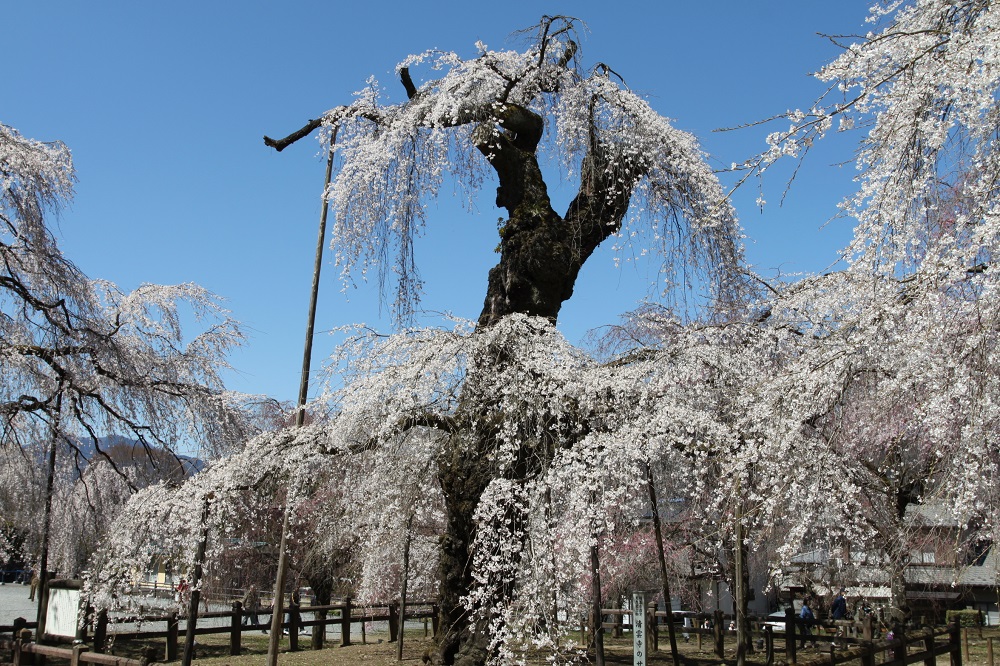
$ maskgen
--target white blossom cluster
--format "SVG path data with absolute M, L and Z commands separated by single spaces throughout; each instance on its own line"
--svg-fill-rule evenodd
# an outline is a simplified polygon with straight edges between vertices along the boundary
M 483 331 L 460 322 L 454 330 L 407 332 L 385 337 L 362 330 L 344 346 L 346 384 L 323 400 L 337 409 L 327 423 L 260 437 L 239 454 L 218 463 L 179 488 L 160 487 L 137 495 L 114 529 L 113 551 L 94 583 L 95 598 L 107 602 L 131 587 L 136 573 L 164 554 L 192 569 L 194 550 L 202 530 L 203 498 L 208 497 L 212 539 L 220 545 L 231 526 L 246 522 L 234 513 L 248 488 L 260 493 L 287 484 L 299 522 L 314 508 L 328 516 L 308 538 L 321 542 L 347 541 L 359 555 L 356 588 L 362 600 L 375 600 L 398 589 L 401 552 L 408 535 L 419 544 L 415 579 L 422 589 L 433 590 L 437 537 L 444 530 L 443 499 L 437 477 L 457 435 L 472 449 L 487 439 L 478 468 L 487 481 L 475 511 L 476 533 L 471 565 L 474 584 L 464 599 L 469 611 L 488 630 L 497 663 L 515 662 L 529 645 L 571 658 L 580 649 L 559 617 L 582 618 L 589 603 L 589 549 L 636 547 L 625 535 L 635 530 L 637 518 L 647 510 L 646 465 L 663 469 L 678 496 L 701 502 L 716 515 L 726 501 L 704 501 L 707 492 L 731 499 L 733 486 L 713 479 L 720 469 L 730 480 L 748 474 L 753 461 L 740 448 L 741 411 L 751 400 L 733 400 L 733 388 L 759 375 L 759 365 L 742 354 L 747 346 L 761 346 L 740 326 L 682 331 L 660 349 L 633 359 L 602 363 L 570 345 L 544 320 L 514 315 Z M 609 577 L 628 562 L 611 555 Z M 306 497 L 318 491 L 325 505 L 315 508 Z M 323 485 L 335 468 L 337 483 Z M 730 466 L 741 454 L 747 461 Z
M 699 279 L 713 284 L 723 279 L 721 267 L 730 266 L 740 257 L 739 232 L 731 206 L 693 136 L 674 127 L 604 67 L 584 76 L 575 65 L 576 43 L 556 34 L 523 52 L 490 50 L 480 43 L 478 57 L 466 60 L 451 52 L 428 52 L 405 59 L 396 69 L 408 75 L 410 67 L 426 67 L 436 77 L 426 81 L 404 102 L 394 103 L 375 80 L 358 93 L 354 103 L 328 111 L 323 121 L 331 127 L 339 168 L 327 193 L 335 218 L 331 246 L 345 281 L 375 270 L 383 287 L 389 276 L 396 274 L 394 310 L 405 321 L 419 297 L 420 287 L 413 245 L 426 223 L 426 209 L 446 181 L 468 197 L 470 209 L 490 170 L 479 145 L 506 130 L 507 115 L 521 108 L 542 118 L 544 137 L 537 149 L 541 157 L 560 166 L 562 179 L 581 178 L 580 162 L 594 144 L 613 157 L 607 167 L 619 185 L 602 193 L 610 199 L 629 195 L 631 207 L 619 246 L 637 237 L 662 248 L 667 291 L 691 289 L 699 270 L 710 274 Z M 687 283 L 672 271 L 682 265 L 690 272 Z
M 997 474 L 1000 467 L 996 381 L 997 282 L 995 260 L 1000 242 L 996 184 L 1000 168 L 996 139 L 1000 106 L 1000 10 L 990 1 L 916 0 L 884 3 L 873 8 L 871 22 L 882 26 L 856 43 L 845 45 L 843 54 L 818 74 L 836 88 L 808 113 L 790 113 L 790 130 L 774 134 L 764 165 L 780 153 L 796 153 L 842 118 L 842 129 L 867 127 L 857 159 L 859 190 L 843 207 L 858 221 L 853 240 L 844 253 L 851 267 L 841 274 L 806 280 L 780 298 L 780 313 L 804 334 L 804 352 L 783 374 L 768 407 L 797 414 L 792 420 L 809 426 L 773 437 L 806 441 L 829 452 L 830 496 L 852 508 L 835 522 L 877 537 L 883 550 L 901 551 L 915 524 L 897 509 L 896 499 L 945 505 L 954 525 L 997 533 Z

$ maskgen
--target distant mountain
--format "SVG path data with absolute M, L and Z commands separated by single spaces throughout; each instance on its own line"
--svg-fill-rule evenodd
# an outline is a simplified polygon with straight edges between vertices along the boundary
M 156 475 L 156 469 L 169 468 L 176 470 L 178 461 L 185 477 L 193 475 L 205 469 L 206 463 L 199 458 L 183 455 L 175 456 L 163 448 L 151 448 L 148 452 L 140 441 L 118 435 L 111 435 L 106 437 L 74 439 L 72 445 L 66 444 L 64 449 L 67 454 L 73 447 L 81 458 L 79 465 L 81 473 L 89 463 L 100 457 L 99 450 L 105 453 L 120 467 L 142 467 Z M 44 464 L 47 454 L 47 446 L 36 446 L 35 455 L 40 464 Z

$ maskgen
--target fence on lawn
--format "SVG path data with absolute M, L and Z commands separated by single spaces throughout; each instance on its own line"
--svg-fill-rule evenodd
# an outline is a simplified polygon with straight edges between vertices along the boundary
M 750 618 L 749 625 L 756 646 L 765 652 L 767 665 L 775 663 L 775 641 L 783 642 L 785 664 L 807 663 L 833 666 L 856 661 L 863 666 L 874 666 L 878 662 L 890 666 L 904 666 L 917 663 L 934 666 L 939 655 L 949 655 L 951 666 L 962 666 L 961 630 L 956 622 L 946 627 L 915 629 L 878 641 L 871 617 L 862 622 L 842 621 L 813 622 L 809 634 L 803 628 L 805 623 L 789 610 L 782 623 L 772 618 Z M 84 641 L 67 648 L 31 642 L 33 624 L 18 620 L 13 627 L 0 627 L 0 632 L 11 631 L 13 640 L 0 639 L 0 650 L 9 650 L 14 666 L 33 662 L 33 655 L 59 657 L 68 660 L 72 666 L 95 664 L 106 666 L 147 666 L 157 660 L 173 661 L 179 658 L 180 635 L 187 631 L 189 618 L 172 611 L 165 616 L 116 617 L 112 620 L 103 612 L 92 616 L 93 623 L 77 636 Z M 318 650 L 324 647 L 326 628 L 340 626 L 340 646 L 352 644 L 352 625 L 360 624 L 361 640 L 365 640 L 365 625 L 374 622 L 387 622 L 390 642 L 398 640 L 404 622 L 398 601 L 385 604 L 358 606 L 349 599 L 325 606 L 289 604 L 282 628 L 288 632 L 289 651 L 299 650 L 299 632 L 321 626 L 322 630 L 312 632 L 311 647 Z M 693 626 L 679 626 L 674 615 L 659 611 L 652 604 L 645 610 L 651 650 L 660 650 L 661 631 L 671 620 L 676 635 L 697 640 L 699 651 L 707 645 L 720 659 L 725 657 L 726 641 L 736 641 L 736 631 L 726 629 L 731 618 L 719 611 L 691 616 Z M 271 609 L 245 610 L 240 602 L 234 602 L 230 611 L 201 613 L 191 620 L 194 635 L 228 634 L 230 655 L 241 653 L 243 633 L 251 631 L 269 632 L 270 622 L 260 623 L 260 617 L 271 617 Z M 112 640 L 153 640 L 164 639 L 164 649 L 149 648 L 141 659 L 128 659 L 104 654 Z M 425 634 L 429 620 L 435 636 L 439 628 L 439 610 L 435 602 L 417 602 L 406 606 L 405 620 L 425 620 Z M 602 627 L 618 636 L 631 629 L 632 610 L 602 609 Z M 800 661 L 798 643 L 824 642 L 823 648 Z M 165 630 L 125 629 L 122 625 L 164 623 Z M 199 620 L 226 619 L 211 626 L 198 626 Z M 581 623 L 581 641 L 586 644 L 587 621 Z M 86 629 L 94 630 L 89 642 Z
M 232 610 L 200 613 L 192 619 L 173 611 L 163 616 L 121 617 L 110 618 L 104 611 L 94 614 L 92 625 L 82 628 L 77 640 L 82 642 L 71 649 L 31 643 L 31 630 L 36 623 L 20 622 L 11 627 L 0 627 L 0 631 L 9 630 L 14 635 L 12 640 L 0 640 L 0 648 L 17 655 L 48 654 L 69 659 L 74 663 L 119 664 L 119 666 L 139 666 L 140 660 L 126 660 L 104 654 L 111 642 L 118 640 L 164 640 L 164 650 L 155 649 L 156 655 L 150 654 L 145 663 L 151 662 L 162 654 L 165 662 L 179 659 L 181 638 L 187 631 L 189 622 L 194 622 L 193 635 L 228 634 L 230 655 L 241 654 L 243 633 L 253 631 L 269 631 L 271 622 L 261 623 L 259 619 L 273 615 L 271 609 L 246 610 L 239 601 L 232 603 Z M 323 649 L 327 627 L 340 627 L 340 646 L 352 644 L 352 626 L 360 624 L 361 639 L 365 641 L 366 623 L 387 622 L 390 642 L 397 640 L 404 621 L 425 619 L 425 633 L 429 620 L 434 636 L 438 631 L 438 608 L 435 602 L 407 602 L 404 619 L 398 602 L 370 605 L 357 605 L 347 600 L 324 606 L 290 604 L 285 611 L 285 620 L 281 625 L 288 635 L 290 652 L 299 650 L 300 632 L 318 627 L 323 630 L 312 632 L 310 643 L 312 649 Z M 113 629 L 124 625 L 147 625 L 156 623 L 166 624 L 163 630 Z M 198 626 L 199 620 L 226 618 L 228 622 L 217 622 L 210 626 Z M 46 643 L 60 638 L 46 634 Z M 93 648 L 81 648 L 82 643 L 92 643 Z M 20 656 L 16 662 L 12 656 L 13 664 L 25 663 Z M 88 638 L 88 629 L 92 629 L 92 636 Z M 252 618 L 258 620 L 255 624 L 248 621 Z
M 900 632 L 891 639 L 877 639 L 871 616 L 860 622 L 850 620 L 804 622 L 789 609 L 782 624 L 773 618 L 748 618 L 751 637 L 760 650 L 764 651 L 767 666 L 776 662 L 775 640 L 783 641 L 785 664 L 820 664 L 832 666 L 858 661 L 863 666 L 874 666 L 877 662 L 887 666 L 904 666 L 917 663 L 934 666 L 938 656 L 948 655 L 952 666 L 962 666 L 961 630 L 957 622 L 944 627 L 927 627 Z M 675 636 L 695 637 L 700 652 L 707 644 L 717 657 L 724 659 L 727 639 L 735 643 L 737 632 L 726 628 L 733 617 L 717 612 L 691 615 L 692 626 L 674 626 Z M 647 625 L 651 630 L 648 635 L 651 650 L 660 650 L 660 630 L 677 617 L 659 610 L 652 603 L 646 610 Z M 602 627 L 619 638 L 626 629 L 631 629 L 632 610 L 602 609 Z M 824 643 L 822 650 L 801 658 L 797 643 Z M 587 622 L 581 622 L 581 640 L 586 644 Z M 992 656 L 992 638 L 987 648 L 989 666 L 994 666 Z

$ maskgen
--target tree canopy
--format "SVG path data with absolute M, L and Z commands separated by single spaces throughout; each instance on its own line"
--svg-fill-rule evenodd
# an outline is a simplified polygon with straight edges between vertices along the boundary
M 316 493 L 331 498 L 330 551 L 347 530 L 366 553 L 403 548 L 414 513 L 439 532 L 437 578 L 444 631 L 436 660 L 448 664 L 512 663 L 532 645 L 567 659 L 579 650 L 559 618 L 578 617 L 600 600 L 599 549 L 615 538 L 618 518 L 642 514 L 652 470 L 670 475 L 670 491 L 700 512 L 699 540 L 736 553 L 776 538 L 775 567 L 788 562 L 804 543 L 870 549 L 888 557 L 892 568 L 905 561 L 916 504 L 943 503 L 957 526 L 998 534 L 997 343 L 995 169 L 997 16 L 991 3 L 917 0 L 880 5 L 872 16 L 886 26 L 852 43 L 819 75 L 834 84 L 808 112 L 789 113 L 763 153 L 743 166 L 758 173 L 783 156 L 799 156 L 843 118 L 843 128 L 866 128 L 858 155 L 859 193 L 843 205 L 858 220 L 846 270 L 782 285 L 749 286 L 735 216 L 692 137 L 674 129 L 603 64 L 584 70 L 569 17 L 544 17 L 525 52 L 480 50 L 471 61 L 436 51 L 406 58 L 397 69 L 407 99 L 387 104 L 374 80 L 348 105 L 336 107 L 284 139 L 265 141 L 279 150 L 323 127 L 340 169 L 328 192 L 335 215 L 334 243 L 344 271 L 398 271 L 396 308 L 404 319 L 419 288 L 412 243 L 428 219 L 426 204 L 450 178 L 471 192 L 495 176 L 498 206 L 507 211 L 479 319 L 444 330 L 406 329 L 386 337 L 362 328 L 349 338 L 330 366 L 344 374 L 312 408 L 326 419 L 299 431 L 265 435 L 178 490 L 152 489 L 145 522 L 157 530 L 163 510 L 185 515 L 175 522 L 199 530 L 192 508 L 211 501 L 220 533 L 233 498 L 257 488 L 285 491 L 300 508 Z M 601 241 L 635 233 L 662 254 L 674 297 L 665 308 L 646 308 L 623 327 L 618 353 L 601 357 L 569 345 L 553 326 L 562 303 L 572 295 L 579 269 Z M 578 188 L 564 213 L 555 213 L 546 184 L 544 155 Z M 138 544 L 119 539 L 119 553 L 96 578 L 107 589 L 124 582 Z M 329 467 L 353 479 L 368 475 L 350 498 L 333 497 Z M 409 71 L 419 65 L 443 73 L 418 84 Z M 905 603 L 892 570 L 895 611 L 905 619 Z M 684 294 L 708 295 L 697 318 Z M 135 513 L 124 516 L 121 533 L 134 529 Z
M 668 291 L 676 296 L 694 290 L 729 304 L 736 301 L 742 285 L 737 277 L 742 256 L 739 229 L 730 204 L 693 136 L 674 127 L 628 87 L 614 70 L 601 62 L 584 70 L 575 36 L 578 20 L 563 16 L 546 16 L 528 35 L 532 45 L 524 51 L 496 51 L 477 43 L 478 57 L 465 60 L 453 52 L 430 51 L 408 57 L 396 67 L 407 96 L 403 102 L 387 102 L 381 86 L 372 78 L 351 104 L 335 107 L 282 140 L 264 137 L 267 144 L 279 150 L 323 127 L 341 164 L 328 193 L 336 221 L 331 245 L 344 271 L 396 273 L 396 312 L 405 317 L 419 294 L 419 282 L 413 244 L 426 220 L 426 207 L 447 178 L 470 195 L 484 186 L 490 167 L 497 181 L 496 206 L 506 209 L 509 218 L 498 225 L 500 263 L 491 271 L 480 324 L 492 324 L 507 314 L 518 313 L 555 319 L 563 302 L 572 295 L 577 273 L 599 244 L 615 235 L 627 240 L 636 232 L 661 252 Z M 578 181 L 578 190 L 562 215 L 553 210 L 542 168 L 551 162 L 558 167 L 557 177 L 566 182 Z M 441 76 L 416 83 L 410 70 L 419 66 Z
M 257 430 L 255 399 L 226 391 L 220 374 L 227 368 L 226 353 L 243 342 L 243 332 L 214 295 L 194 284 L 167 286 L 145 284 L 127 294 L 108 281 L 90 279 L 61 253 L 49 222 L 72 197 L 75 173 L 69 149 L 61 143 L 45 143 L 23 137 L 14 128 L 0 125 L 0 446 L 6 467 L 20 470 L 20 489 L 8 495 L 2 511 L 5 516 L 32 514 L 34 518 L 6 528 L 29 531 L 0 544 L 0 555 L 37 558 L 41 548 L 42 502 L 31 500 L 36 494 L 44 498 L 44 473 L 30 472 L 42 465 L 47 450 L 64 458 L 58 467 L 73 466 L 79 473 L 98 457 L 129 487 L 149 481 L 129 472 L 105 442 L 132 440 L 160 479 L 188 471 L 176 454 L 195 448 L 200 455 L 211 456 L 234 452 Z M 182 333 L 182 320 L 204 327 L 198 334 Z M 85 486 L 104 474 L 99 469 L 82 480 Z M 83 538 L 68 532 L 65 539 Z

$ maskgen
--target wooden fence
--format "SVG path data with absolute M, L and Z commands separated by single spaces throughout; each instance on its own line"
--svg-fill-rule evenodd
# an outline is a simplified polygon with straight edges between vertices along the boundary
M 890 639 L 875 640 L 871 617 L 862 622 L 848 621 L 813 621 L 810 633 L 804 631 L 805 623 L 790 610 L 784 618 L 786 630 L 780 631 L 767 622 L 774 622 L 775 618 L 748 618 L 751 636 L 764 652 L 767 666 L 775 662 L 775 638 L 784 642 L 785 664 L 834 665 L 860 661 L 861 666 L 875 666 L 876 662 L 888 666 L 902 666 L 919 663 L 929 666 L 935 666 L 938 655 L 948 655 L 952 666 L 962 666 L 961 629 L 956 622 L 946 627 L 911 629 Z M 675 635 L 694 636 L 701 651 L 706 640 L 717 657 L 724 659 L 726 639 L 737 640 L 736 632 L 725 627 L 732 618 L 717 610 L 713 613 L 692 615 L 692 627 L 674 625 Z M 651 650 L 659 650 L 660 632 L 666 622 L 678 619 L 651 606 L 646 611 Z M 624 618 L 632 615 L 632 610 L 602 609 L 603 616 L 612 620 L 602 622 L 602 628 L 620 637 L 624 629 L 631 629 L 631 623 Z M 824 643 L 822 650 L 800 661 L 796 645 L 801 642 Z M 581 639 L 586 644 L 585 627 L 589 623 L 581 622 Z M 993 666 L 992 641 L 989 646 L 989 666 Z
M 13 625 L 0 625 L 0 635 L 5 634 L 12 634 L 15 638 L 21 634 L 21 630 L 26 628 L 30 629 L 34 629 L 38 626 L 36 621 L 29 622 L 25 621 L 24 618 L 16 618 Z
M 803 663 L 830 666 L 858 661 L 864 666 L 875 666 L 878 656 L 882 655 L 881 663 L 894 666 L 922 663 L 926 666 L 934 666 L 937 656 L 948 654 L 952 666 L 962 666 L 962 651 L 959 625 L 911 630 L 890 640 L 875 640 L 872 622 L 834 621 L 814 622 L 810 634 L 803 632 L 803 621 L 790 612 L 785 615 L 784 630 L 775 630 L 773 618 L 750 618 L 751 633 L 759 649 L 765 651 L 767 665 L 775 663 L 775 640 L 783 641 L 785 662 L 789 664 Z M 92 650 L 82 644 L 69 648 L 31 643 L 31 623 L 19 622 L 13 627 L 0 627 L 0 630 L 13 630 L 13 640 L 0 640 L 0 649 L 10 650 L 12 664 L 32 663 L 32 655 L 45 655 L 69 660 L 71 666 L 90 663 L 108 666 L 146 666 L 163 655 L 166 661 L 178 660 L 181 633 L 187 629 L 188 619 L 175 613 L 157 617 L 119 617 L 110 622 L 106 613 L 98 613 L 93 624 Z M 361 640 L 365 640 L 365 623 L 387 622 L 390 642 L 400 639 L 402 620 L 398 602 L 378 605 L 357 606 L 348 600 L 326 606 L 301 606 L 290 603 L 282 628 L 288 631 L 289 651 L 299 650 L 299 631 L 321 626 L 323 631 L 313 632 L 311 648 L 322 649 L 327 626 L 340 626 L 340 646 L 351 645 L 353 624 L 361 624 Z M 230 655 L 241 654 L 243 632 L 269 631 L 270 623 L 259 623 L 260 617 L 271 617 L 271 609 L 244 610 L 240 602 L 233 602 L 231 611 L 202 613 L 194 617 L 194 635 L 229 634 Z M 675 625 L 675 635 L 696 638 L 700 651 L 705 643 L 720 658 L 725 657 L 725 640 L 736 641 L 736 633 L 726 628 L 731 617 L 718 612 L 691 616 L 693 627 Z M 120 658 L 104 654 L 110 640 L 165 640 L 165 650 L 153 649 L 140 660 Z M 646 609 L 651 649 L 659 650 L 662 630 L 667 622 L 679 619 L 652 606 Z M 602 609 L 603 628 L 619 636 L 631 626 L 632 610 Z M 430 620 L 435 636 L 438 632 L 438 606 L 432 602 L 417 602 L 406 606 L 406 620 Z M 108 631 L 117 624 L 166 622 L 166 631 Z M 799 662 L 797 646 L 801 642 L 824 642 L 822 650 Z M 210 626 L 197 626 L 198 620 L 227 617 L 228 622 Z M 581 623 L 581 640 L 586 644 L 586 622 Z M 243 623 L 254 615 L 257 623 Z
M 163 616 L 119 617 L 111 619 L 102 611 L 93 618 L 93 637 L 89 640 L 85 629 L 79 637 L 86 643 L 93 643 L 92 652 L 83 647 L 74 658 L 73 650 L 40 645 L 30 642 L 32 622 L 5 629 L 13 630 L 14 641 L 0 640 L 0 648 L 21 655 L 50 653 L 45 650 L 63 650 L 51 655 L 73 660 L 74 665 L 81 663 L 114 664 L 121 666 L 140 666 L 140 661 L 123 659 L 103 654 L 112 640 L 165 640 L 164 650 L 153 650 L 170 662 L 180 657 L 181 637 L 186 633 L 189 619 L 175 612 Z M 340 646 L 352 645 L 352 625 L 361 624 L 361 640 L 365 641 L 365 623 L 387 622 L 390 643 L 398 639 L 403 620 L 398 602 L 376 605 L 356 605 L 349 599 L 325 606 L 301 606 L 291 603 L 285 610 L 285 620 L 281 625 L 288 635 L 290 652 L 299 650 L 300 631 L 322 626 L 322 631 L 314 632 L 310 640 L 312 649 L 323 649 L 327 626 L 340 626 Z M 263 624 L 259 619 L 272 617 L 272 609 L 245 610 L 240 602 L 234 602 L 230 611 L 200 613 L 192 621 L 194 635 L 228 634 L 231 656 L 241 654 L 243 633 L 253 631 L 270 632 L 270 620 Z M 438 631 L 438 606 L 432 602 L 413 602 L 406 605 L 405 620 L 430 620 L 434 636 Z M 166 630 L 108 630 L 123 624 L 147 624 L 166 623 Z M 225 618 L 229 621 L 213 626 L 198 626 L 198 620 Z M 256 618 L 258 623 L 243 623 L 245 619 Z M 60 638 L 46 635 L 46 643 Z M 11 658 L 15 664 L 24 663 L 18 659 Z M 152 655 L 145 663 L 155 660 Z
M 361 623 L 361 634 L 364 641 L 365 624 L 371 622 L 388 622 L 390 642 L 397 640 L 401 623 L 398 603 L 358 606 L 348 600 L 325 606 L 301 606 L 289 603 L 281 628 L 288 633 L 290 652 L 299 650 L 299 634 L 303 630 L 319 626 L 323 628 L 311 642 L 312 649 L 323 649 L 325 636 L 327 626 L 340 626 L 340 646 L 350 645 L 352 640 L 352 625 Z M 233 602 L 231 611 L 202 613 L 195 619 L 194 635 L 228 634 L 230 638 L 230 655 L 238 655 L 242 650 L 242 633 L 249 631 L 270 631 L 270 622 L 244 625 L 244 619 L 253 616 L 270 618 L 271 609 L 261 609 L 256 612 L 245 610 L 240 602 Z M 153 631 L 115 632 L 115 639 L 153 640 L 163 638 L 166 642 L 166 661 L 178 659 L 179 636 L 187 630 L 179 625 L 187 623 L 188 619 L 171 612 L 167 617 L 144 618 L 143 622 L 166 622 L 167 631 Z M 407 605 L 405 620 L 429 618 L 432 622 L 434 635 L 438 632 L 438 610 L 436 604 L 420 602 Z M 95 651 L 102 652 L 107 643 L 107 615 L 98 614 L 94 632 Z M 197 626 L 197 619 L 228 617 L 229 622 L 221 626 Z M 309 614 L 313 619 L 306 619 Z
M 68 660 L 71 666 L 79 666 L 83 664 L 96 664 L 100 666 L 148 666 L 156 660 L 155 649 L 147 650 L 142 659 L 131 659 L 93 652 L 86 645 L 78 644 L 71 647 L 61 647 L 39 644 L 31 641 L 31 633 L 30 629 L 24 629 L 22 634 L 11 640 L 0 639 L 0 649 L 11 651 L 11 663 L 15 666 L 19 666 L 36 663 L 35 656 L 58 658 Z

